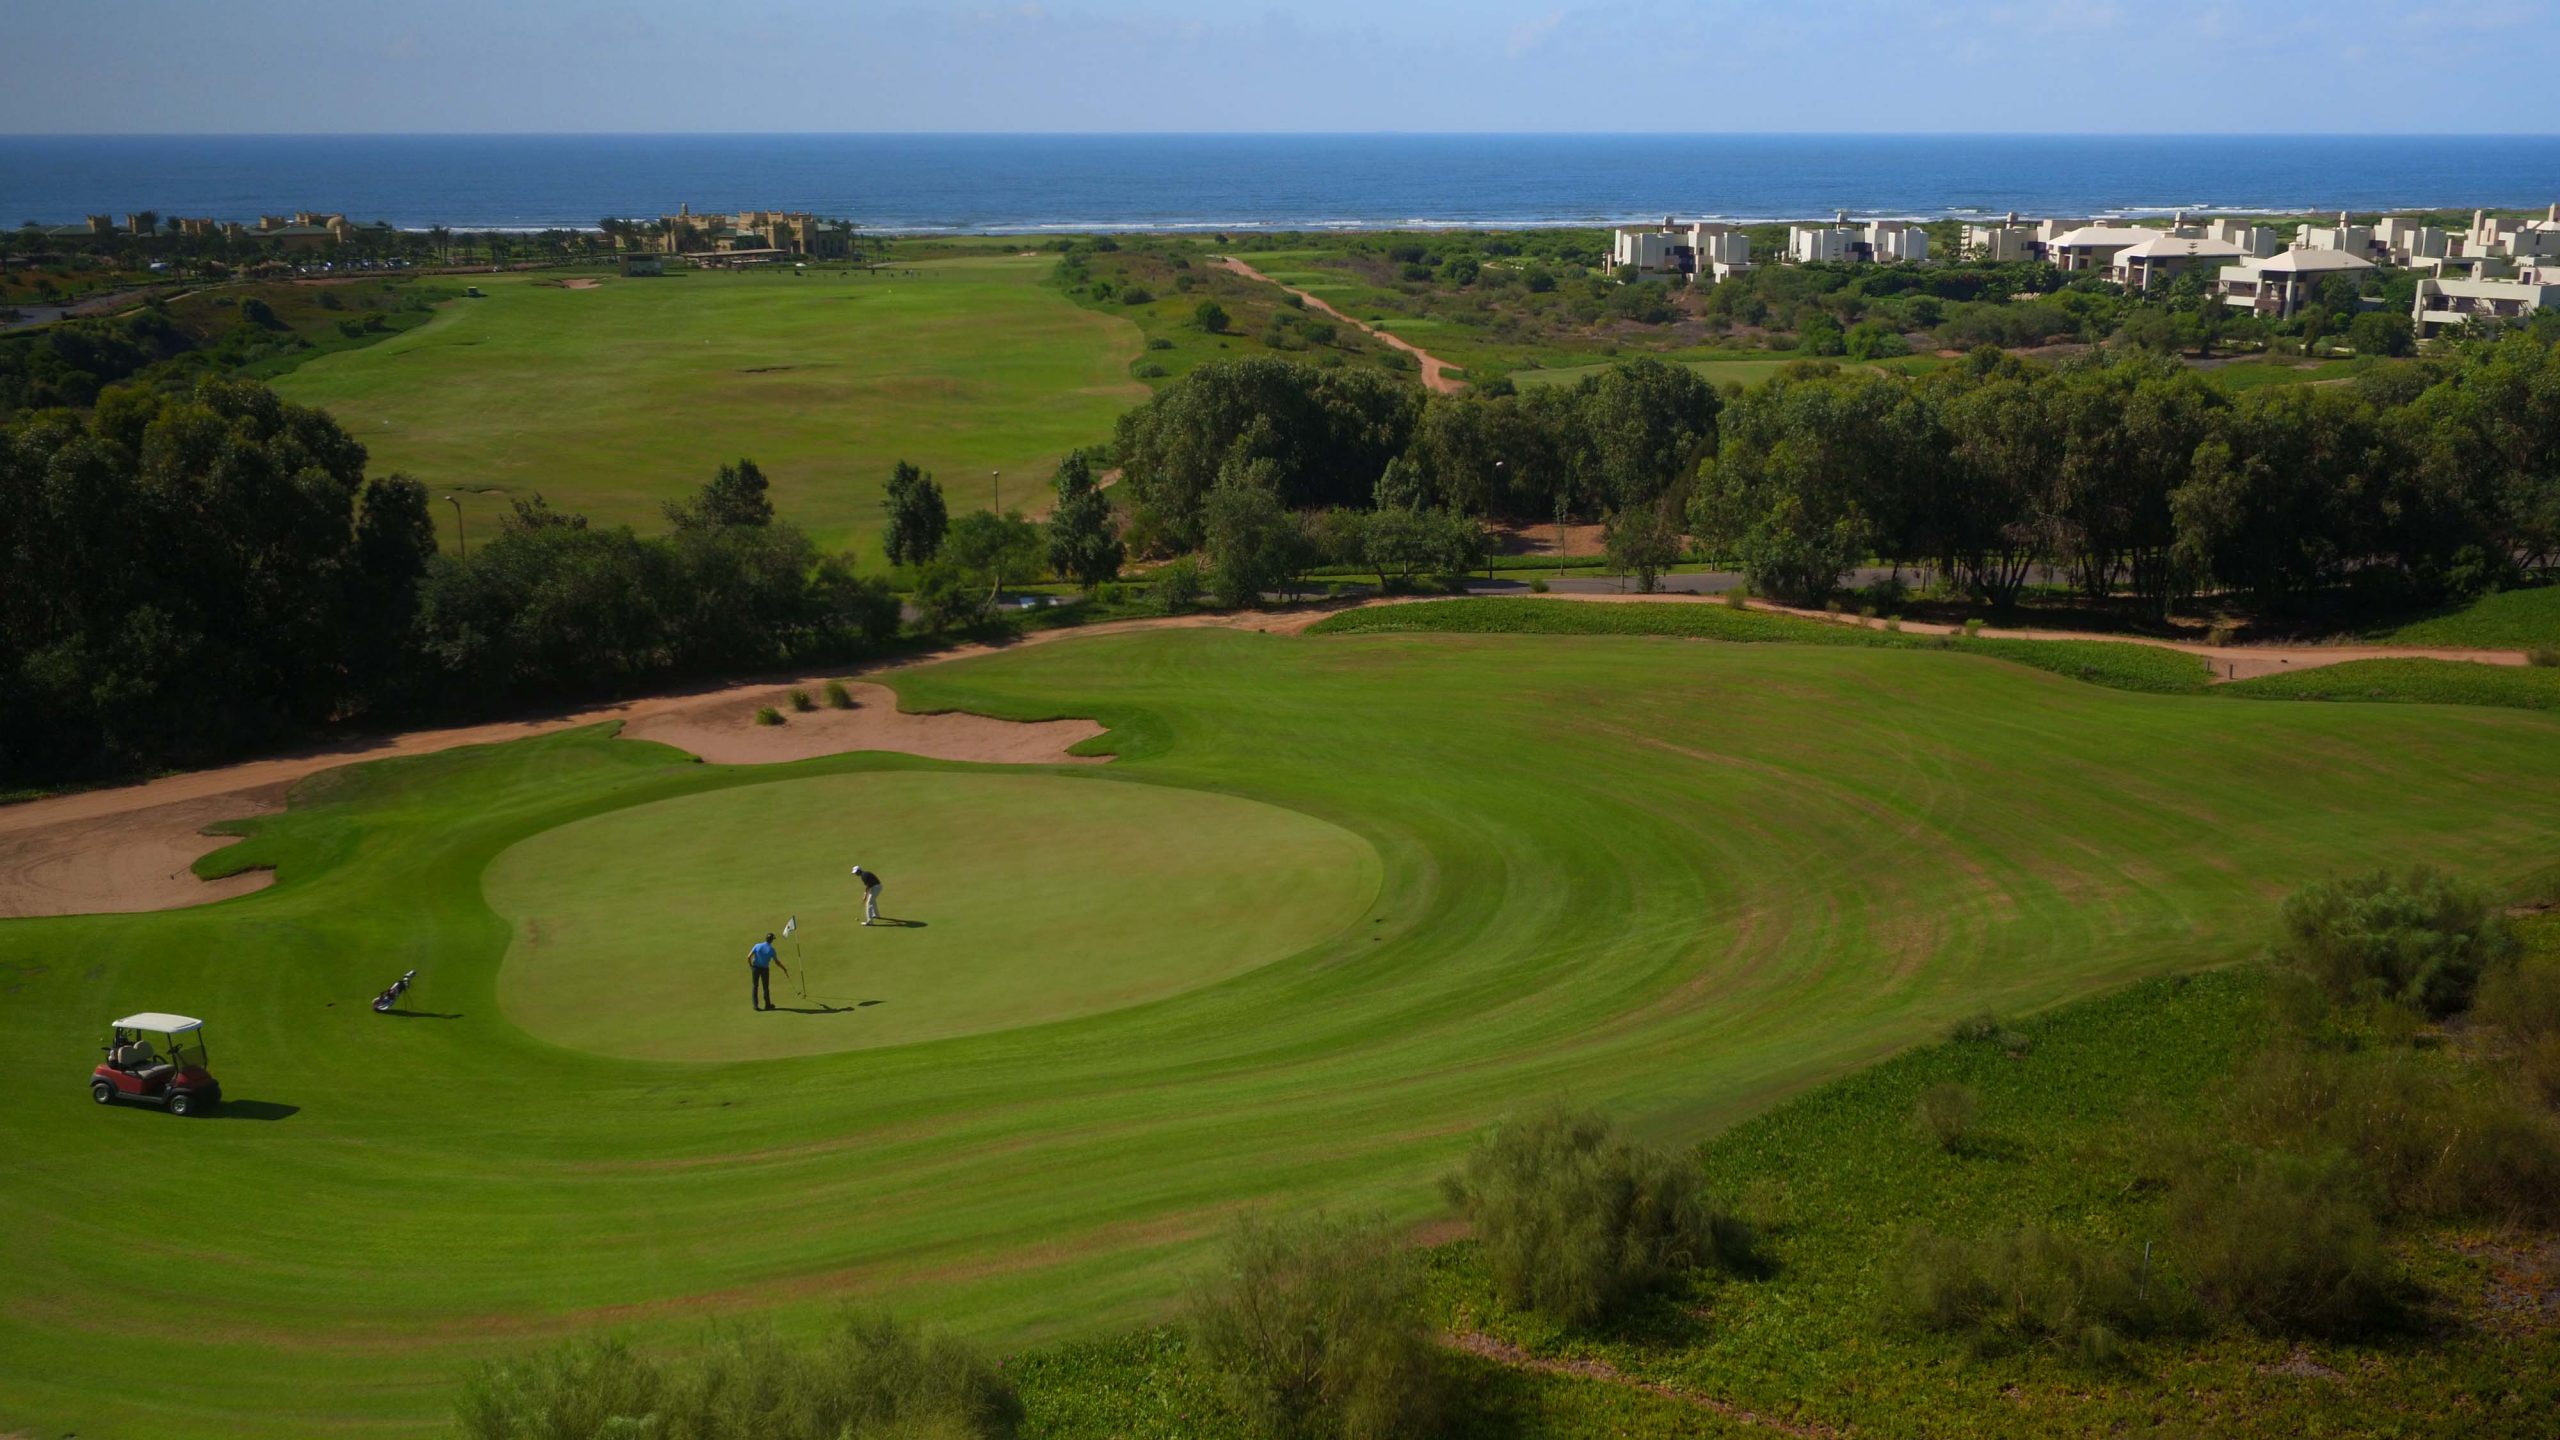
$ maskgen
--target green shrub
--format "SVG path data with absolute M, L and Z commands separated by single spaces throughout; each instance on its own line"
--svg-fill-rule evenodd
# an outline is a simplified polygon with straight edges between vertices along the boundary
M 974 624 L 985 616 L 988 597 L 983 581 L 962 567 L 938 558 L 925 564 L 920 574 L 913 600 L 926 627 L 938 632 Z
M 2548 1106 L 2560 1106 L 2560 951 L 2526 955 L 2492 967 L 2481 978 L 2475 1009 L 2475 1020 L 2507 1050 L 2512 1075 L 2532 1096 Z
M 1252 1434 L 1277 1440 L 1319 1437 L 1384 1440 L 1437 1433 L 1441 1407 L 1438 1358 L 1420 1306 L 1419 1275 L 1409 1251 L 1382 1223 L 1316 1219 L 1282 1224 L 1247 1218 L 1230 1234 L 1222 1264 L 1193 1287 L 1185 1315 L 1195 1357 L 1216 1378 Z
M 2549 668 L 2560 667 L 2560 647 L 2546 645 L 2533 647 L 2527 651 L 2528 665 L 2539 668 Z
M 2281 935 L 2273 954 L 2279 964 L 2311 978 L 2336 1002 L 2385 998 L 2441 1016 L 2467 1006 L 2483 968 L 2514 953 L 2515 941 L 2483 891 L 2431 867 L 2421 866 L 2398 872 L 2386 870 L 2308 885 L 2287 898 L 2281 911 Z
M 1748 588 L 1738 585 L 1722 593 L 1722 603 L 1730 609 L 1748 609 Z
M 1548 593 L 1550 589 L 1548 582 L 1542 577 L 1531 579 L 1529 587 L 1532 593 L 1543 594 Z
M 1978 1111 L 1978 1097 L 1971 1087 L 1952 1082 L 1943 1082 L 1932 1086 L 1917 1099 L 1913 1113 L 1915 1126 L 1948 1154 L 1962 1154 L 1969 1147 Z
M 1196 603 L 1204 592 L 1205 586 L 1197 561 L 1187 557 L 1168 564 L 1155 573 L 1151 581 L 1151 599 L 1158 612 L 1167 615 L 1180 613 Z
M 1757 1238 L 1747 1225 L 1709 1204 L 1699 1172 L 1686 1161 L 1626 1139 L 1603 1117 L 1554 1106 L 1502 1123 L 1445 1184 L 1450 1197 L 1471 1221 L 1498 1290 L 1507 1304 L 1577 1327 L 1610 1318 L 1687 1270 L 1714 1263 L 1738 1269 L 1757 1265 Z
M 829 709 L 846 710 L 855 708 L 854 702 L 846 686 L 841 681 L 831 680 L 824 686 L 825 701 Z
M 1950 1040 L 1962 1044 L 1987 1044 L 1996 1046 L 2013 1056 L 2022 1056 L 2033 1049 L 2033 1039 L 2024 1033 L 2007 1027 L 1992 1012 L 1983 1012 L 1958 1022 L 1950 1030 Z
M 1978 638 L 1983 628 L 1983 621 L 1979 618 L 1968 618 L 1963 623 L 1962 631 L 1966 638 Z
M 2397 1316 L 2396 1285 L 2375 1212 L 2353 1167 L 2335 1156 L 2314 1159 L 2254 1152 L 2237 1160 L 2218 1159 L 2192 1166 L 2173 1183 L 2167 1209 L 2181 1271 L 2201 1299 L 2218 1312 L 2262 1330 L 2336 1335 L 2374 1328 Z
M 1902 618 L 1898 615 L 1886 617 L 1884 627 L 1887 632 L 1900 633 L 1902 629 Z
M 789 692 L 789 703 L 794 711 L 800 713 L 809 713 L 814 711 L 817 707 L 813 698 L 806 690 L 795 688 Z
M 456 1428 L 464 1440 L 602 1440 L 606 1437 L 680 1437 L 696 1440 L 1009 1440 L 1021 1426 L 1022 1405 L 999 1370 L 967 1345 L 910 1330 L 885 1317 L 851 1313 L 813 1347 L 788 1344 L 763 1331 L 722 1335 L 705 1355 L 663 1366 L 610 1339 L 576 1340 L 517 1361 L 491 1364 L 466 1381 L 456 1401 Z
M 754 717 L 754 724 L 761 726 L 777 726 L 785 723 L 785 718 L 779 710 L 772 706 L 768 705 L 757 708 Z
M 2176 1317 L 2166 1286 L 2154 1284 L 2147 1255 L 2140 1247 L 2111 1246 L 2075 1240 L 2040 1226 L 2029 1226 L 1968 1241 L 1919 1228 L 1905 1235 L 1885 1284 L 1888 1308 L 1900 1319 L 1924 1329 L 1967 1336 L 1982 1351 L 2021 1341 L 2068 1349 L 2099 1368 L 2121 1362 L 2121 1335 L 2157 1331 Z
M 1155 298 L 1152 292 L 1142 287 L 1132 285 L 1121 291 L 1117 299 L 1125 306 L 1137 306 L 1151 303 Z

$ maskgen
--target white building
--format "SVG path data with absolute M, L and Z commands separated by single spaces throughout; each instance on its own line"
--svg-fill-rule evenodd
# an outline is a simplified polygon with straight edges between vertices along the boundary
M 2465 253 L 2481 257 L 2495 257 L 2519 262 L 2560 258 L 2560 204 L 2553 204 L 2541 221 L 2518 221 L 2488 216 L 2476 210 Z
M 2403 217 L 2384 217 L 2373 227 L 2373 241 L 2380 257 L 2397 266 L 2409 267 L 2423 260 L 2442 259 L 2458 253 L 2460 241 L 2450 232 Z
M 2420 278 L 2413 306 L 2413 322 L 2418 337 L 2425 340 L 2476 321 L 2487 323 L 2521 320 L 2541 310 L 2560 306 L 2560 265 L 2548 267 L 2524 266 L 2513 279 L 2484 279 L 2441 276 Z
M 1852 222 L 1841 212 L 1831 224 L 1803 223 L 1790 226 L 1788 256 L 1793 263 L 1924 262 L 1927 258 L 1927 234 L 1919 224 L 1898 220 Z
M 2149 238 L 2115 251 L 2109 277 L 2129 289 L 2140 291 L 2168 282 L 2181 273 L 2209 266 L 2218 268 L 2248 257 L 2238 244 L 2201 235 L 2148 231 Z
M 2023 223 L 2015 212 L 2010 212 L 2003 221 L 1986 224 L 1969 222 L 1965 228 L 1962 253 L 1964 258 L 1981 263 L 2024 263 L 2041 260 L 2043 252 L 2043 237 L 2039 234 L 2040 226 Z
M 2273 256 L 2248 259 L 2220 268 L 2217 287 L 2225 305 L 2250 310 L 2261 317 L 2289 318 L 2315 297 L 2320 286 L 2333 276 L 2344 276 L 2359 281 L 2375 267 L 2369 260 L 2346 250 L 2298 245 Z
M 2246 257 L 2263 258 L 2274 256 L 2281 246 L 2273 228 L 2253 224 L 2242 219 L 2220 218 L 2208 223 L 2201 232 L 2204 237 L 2237 246 Z
M 2295 241 L 2297 247 L 2350 254 L 2369 258 L 2377 252 L 2377 239 L 2374 227 L 2353 225 L 2342 211 L 2333 226 L 2305 226 L 2298 232 Z
M 1700 278 L 1722 279 L 1750 267 L 1748 236 L 1736 226 L 1715 222 L 1699 222 L 1683 227 L 1667 216 L 1660 227 L 1621 227 L 1614 234 L 1612 266 L 1617 269 L 1634 268 L 1639 279 L 1696 280 Z

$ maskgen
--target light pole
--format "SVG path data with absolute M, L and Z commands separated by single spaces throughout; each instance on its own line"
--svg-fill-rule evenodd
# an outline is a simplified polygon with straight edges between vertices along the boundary
M 995 513 L 1001 516 L 1002 512 L 1001 499 L 1001 470 L 991 470 L 991 476 L 993 484 L 994 501 L 993 508 Z
M 1502 474 L 1507 462 L 1498 458 L 1494 463 L 1494 468 L 1497 472 L 1496 481 L 1497 492 L 1501 490 Z M 1494 578 L 1493 558 L 1488 545 L 1486 552 L 1486 577 L 1490 583 Z
M 460 559 L 467 561 L 467 536 L 464 526 L 463 511 L 457 496 L 449 493 L 445 498 L 455 508 L 457 520 L 457 535 Z

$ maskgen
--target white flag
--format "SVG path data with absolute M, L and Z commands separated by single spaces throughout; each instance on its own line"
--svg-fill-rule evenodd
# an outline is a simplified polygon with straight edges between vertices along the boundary
M 787 919 L 782 935 L 787 938 L 793 935 L 796 931 L 796 914 Z

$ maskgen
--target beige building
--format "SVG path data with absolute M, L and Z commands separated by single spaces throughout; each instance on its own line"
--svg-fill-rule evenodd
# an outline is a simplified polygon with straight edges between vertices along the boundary
M 1612 269 L 1634 268 L 1639 279 L 1720 280 L 1750 267 L 1749 240 L 1738 227 L 1718 222 L 1697 222 L 1683 227 L 1667 216 L 1660 226 L 1619 227 L 1613 234 Z
M 2315 297 L 2320 286 L 2333 277 L 2344 276 L 2359 282 L 2375 268 L 2371 261 L 2345 250 L 2298 245 L 2273 256 L 2247 259 L 2220 269 L 2217 287 L 2225 305 L 2249 310 L 2262 317 L 2289 318 Z
M 2419 339 L 2430 339 L 2474 323 L 2487 324 L 2523 320 L 2540 311 L 2560 306 L 2560 266 L 2521 266 L 2513 279 L 2491 279 L 2442 276 L 2420 278 L 2413 306 L 2413 323 Z
M 2183 272 L 2209 267 L 2217 269 L 2246 257 L 2246 252 L 2233 242 L 2200 235 L 2152 231 L 2149 238 L 2115 251 L 2109 271 L 2111 279 L 2130 290 L 2144 291 L 2167 283 Z
M 768 252 L 793 259 L 836 259 L 852 253 L 852 226 L 823 220 L 808 212 L 744 211 L 729 215 L 694 215 L 686 204 L 676 214 L 661 217 L 659 233 L 652 238 L 655 248 L 666 254 L 742 254 Z

